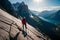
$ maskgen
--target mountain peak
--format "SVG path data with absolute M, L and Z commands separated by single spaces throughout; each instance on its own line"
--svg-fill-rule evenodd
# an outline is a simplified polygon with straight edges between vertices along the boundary
M 21 4 L 24 5 L 26 4 L 22 1 Z

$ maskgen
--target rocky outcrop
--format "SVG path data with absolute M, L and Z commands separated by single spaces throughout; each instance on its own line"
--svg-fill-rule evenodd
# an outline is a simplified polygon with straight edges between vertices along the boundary
M 20 16 L 25 17 L 23 16 L 28 17 L 29 17 L 29 10 L 27 5 L 23 2 L 20 3 L 17 3 L 12 5 L 16 7 L 13 8 L 17 9 L 17 13 L 19 17 Z M 18 6 L 17 7 L 17 5 L 18 5 Z
M 14 16 L 16 16 L 16 14 L 13 8 L 11 3 L 7 0 L 0 0 L 0 8 Z

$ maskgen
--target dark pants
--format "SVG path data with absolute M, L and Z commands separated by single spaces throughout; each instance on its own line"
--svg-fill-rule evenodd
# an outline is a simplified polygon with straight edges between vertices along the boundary
M 26 24 L 23 24 L 23 32 L 22 32 L 24 35 L 25 38 L 27 35 L 27 28 Z M 24 29 L 24 27 L 25 27 L 25 28 Z
M 27 23 L 23 24 L 23 29 L 24 31 L 24 26 L 26 30 L 27 28 L 26 24 Z

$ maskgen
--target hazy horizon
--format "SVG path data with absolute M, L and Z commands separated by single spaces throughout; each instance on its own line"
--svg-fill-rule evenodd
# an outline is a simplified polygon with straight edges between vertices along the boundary
M 32 10 L 34 10 L 40 12 L 46 10 L 59 10 L 60 8 L 60 0 L 28 0 L 30 1 L 26 0 L 8 0 L 12 3 L 16 3 L 17 2 L 21 3 L 22 1 L 26 2 L 24 3 L 27 4 L 29 9 Z

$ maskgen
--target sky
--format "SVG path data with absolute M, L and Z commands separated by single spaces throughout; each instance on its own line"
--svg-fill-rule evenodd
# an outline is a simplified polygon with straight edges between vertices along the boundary
M 34 10 L 40 12 L 46 10 L 59 10 L 60 8 L 60 0 L 8 0 L 12 3 L 16 3 L 17 2 L 21 3 L 22 1 L 26 2 L 24 3 L 27 4 L 29 9 L 32 10 Z

